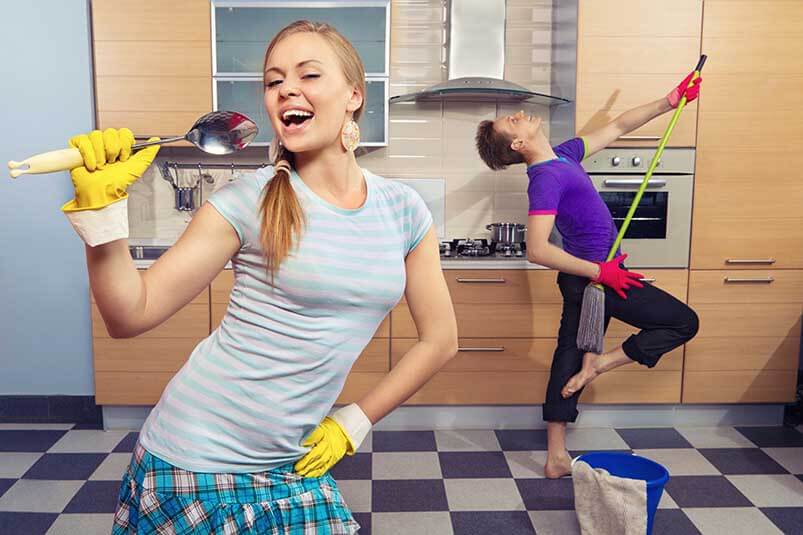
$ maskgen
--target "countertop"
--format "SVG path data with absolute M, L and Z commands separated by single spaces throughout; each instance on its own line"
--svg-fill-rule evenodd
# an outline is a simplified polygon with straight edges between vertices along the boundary
M 524 259 L 465 258 L 463 259 L 442 259 L 441 262 L 442 269 L 449 270 L 502 270 L 549 269 L 542 266 L 531 263 Z M 168 247 L 172 245 L 171 241 L 162 239 L 144 238 L 133 238 L 128 240 L 131 247 L 141 246 L 146 247 Z M 139 260 L 135 259 L 134 264 L 139 269 L 146 269 L 152 265 L 155 260 Z M 230 261 L 225 267 L 225 269 L 232 269 Z

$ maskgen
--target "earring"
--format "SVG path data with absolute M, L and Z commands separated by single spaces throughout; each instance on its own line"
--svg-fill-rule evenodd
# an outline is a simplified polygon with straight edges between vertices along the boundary
M 278 136 L 274 135 L 274 136 L 269 146 L 268 155 L 269 162 L 275 165 L 282 151 L 282 146 Z
M 354 120 L 350 120 L 344 124 L 341 133 L 341 143 L 346 151 L 351 152 L 357 148 L 360 142 L 360 132 L 358 124 Z

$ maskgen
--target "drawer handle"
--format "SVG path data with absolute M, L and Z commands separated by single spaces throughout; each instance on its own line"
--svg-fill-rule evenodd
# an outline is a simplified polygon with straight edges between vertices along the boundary
M 458 350 L 460 352 L 502 352 L 506 350 L 502 345 L 497 347 L 459 347 Z
M 725 277 L 724 282 L 727 283 L 760 283 L 769 284 L 774 282 L 774 278 L 770 276 L 771 277 L 759 278 L 747 278 L 729 277 Z
M 504 283 L 507 281 L 503 278 L 456 278 L 457 283 Z
M 773 258 L 766 259 L 726 259 L 726 264 L 773 264 L 777 261 Z
M 617 138 L 618 140 L 627 141 L 656 141 L 660 140 L 660 136 L 644 135 L 625 135 Z
M 655 278 L 651 278 L 645 277 L 639 279 L 640 281 L 652 283 L 656 282 L 657 279 Z

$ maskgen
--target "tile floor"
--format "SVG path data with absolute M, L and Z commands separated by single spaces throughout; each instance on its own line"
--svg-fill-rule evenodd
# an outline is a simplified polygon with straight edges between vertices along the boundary
M 374 432 L 357 455 L 343 460 L 332 472 L 362 528 L 361 534 L 387 535 L 578 534 L 571 479 L 548 480 L 543 477 L 546 445 L 545 430 L 473 430 L 455 431 Z M 763 427 L 688 428 L 645 429 L 575 428 L 568 433 L 568 447 L 573 455 L 592 450 L 634 451 L 664 464 L 671 473 L 655 522 L 654 534 L 803 534 L 803 428 Z M 65 424 L 0 424 L 0 533 L 4 535 L 109 534 L 119 482 L 137 437 L 137 432 L 117 431 L 107 432 Z

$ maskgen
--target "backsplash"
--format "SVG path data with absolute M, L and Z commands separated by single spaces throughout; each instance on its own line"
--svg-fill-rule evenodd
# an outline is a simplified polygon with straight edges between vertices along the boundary
M 387 147 L 358 149 L 358 160 L 361 166 L 381 176 L 406 179 L 441 178 L 445 180 L 444 235 L 451 237 L 481 237 L 487 235 L 485 225 L 494 222 L 527 222 L 527 179 L 523 165 L 498 172 L 488 170 L 476 154 L 474 136 L 479 121 L 524 109 L 526 113 L 542 116 L 548 137 L 549 108 L 541 105 L 498 105 L 491 103 L 434 102 L 430 103 L 396 103 L 389 107 L 389 143 Z M 445 70 L 441 67 L 443 12 L 441 0 L 392 0 L 391 20 L 390 96 L 419 90 L 445 80 Z M 552 0 L 507 0 L 505 78 L 539 92 L 551 93 Z M 130 188 L 129 212 L 131 237 L 174 240 L 182 233 L 192 214 L 175 211 L 173 188 L 161 175 L 157 165 L 153 165 L 143 177 Z M 190 148 L 164 148 L 157 161 L 235 163 L 257 163 L 266 161 L 266 147 L 253 147 L 233 157 L 215 158 Z M 213 184 L 202 183 L 201 203 L 217 187 L 234 177 L 230 170 L 201 170 L 213 177 Z M 179 170 L 179 180 L 194 183 L 200 172 L 193 170 Z

